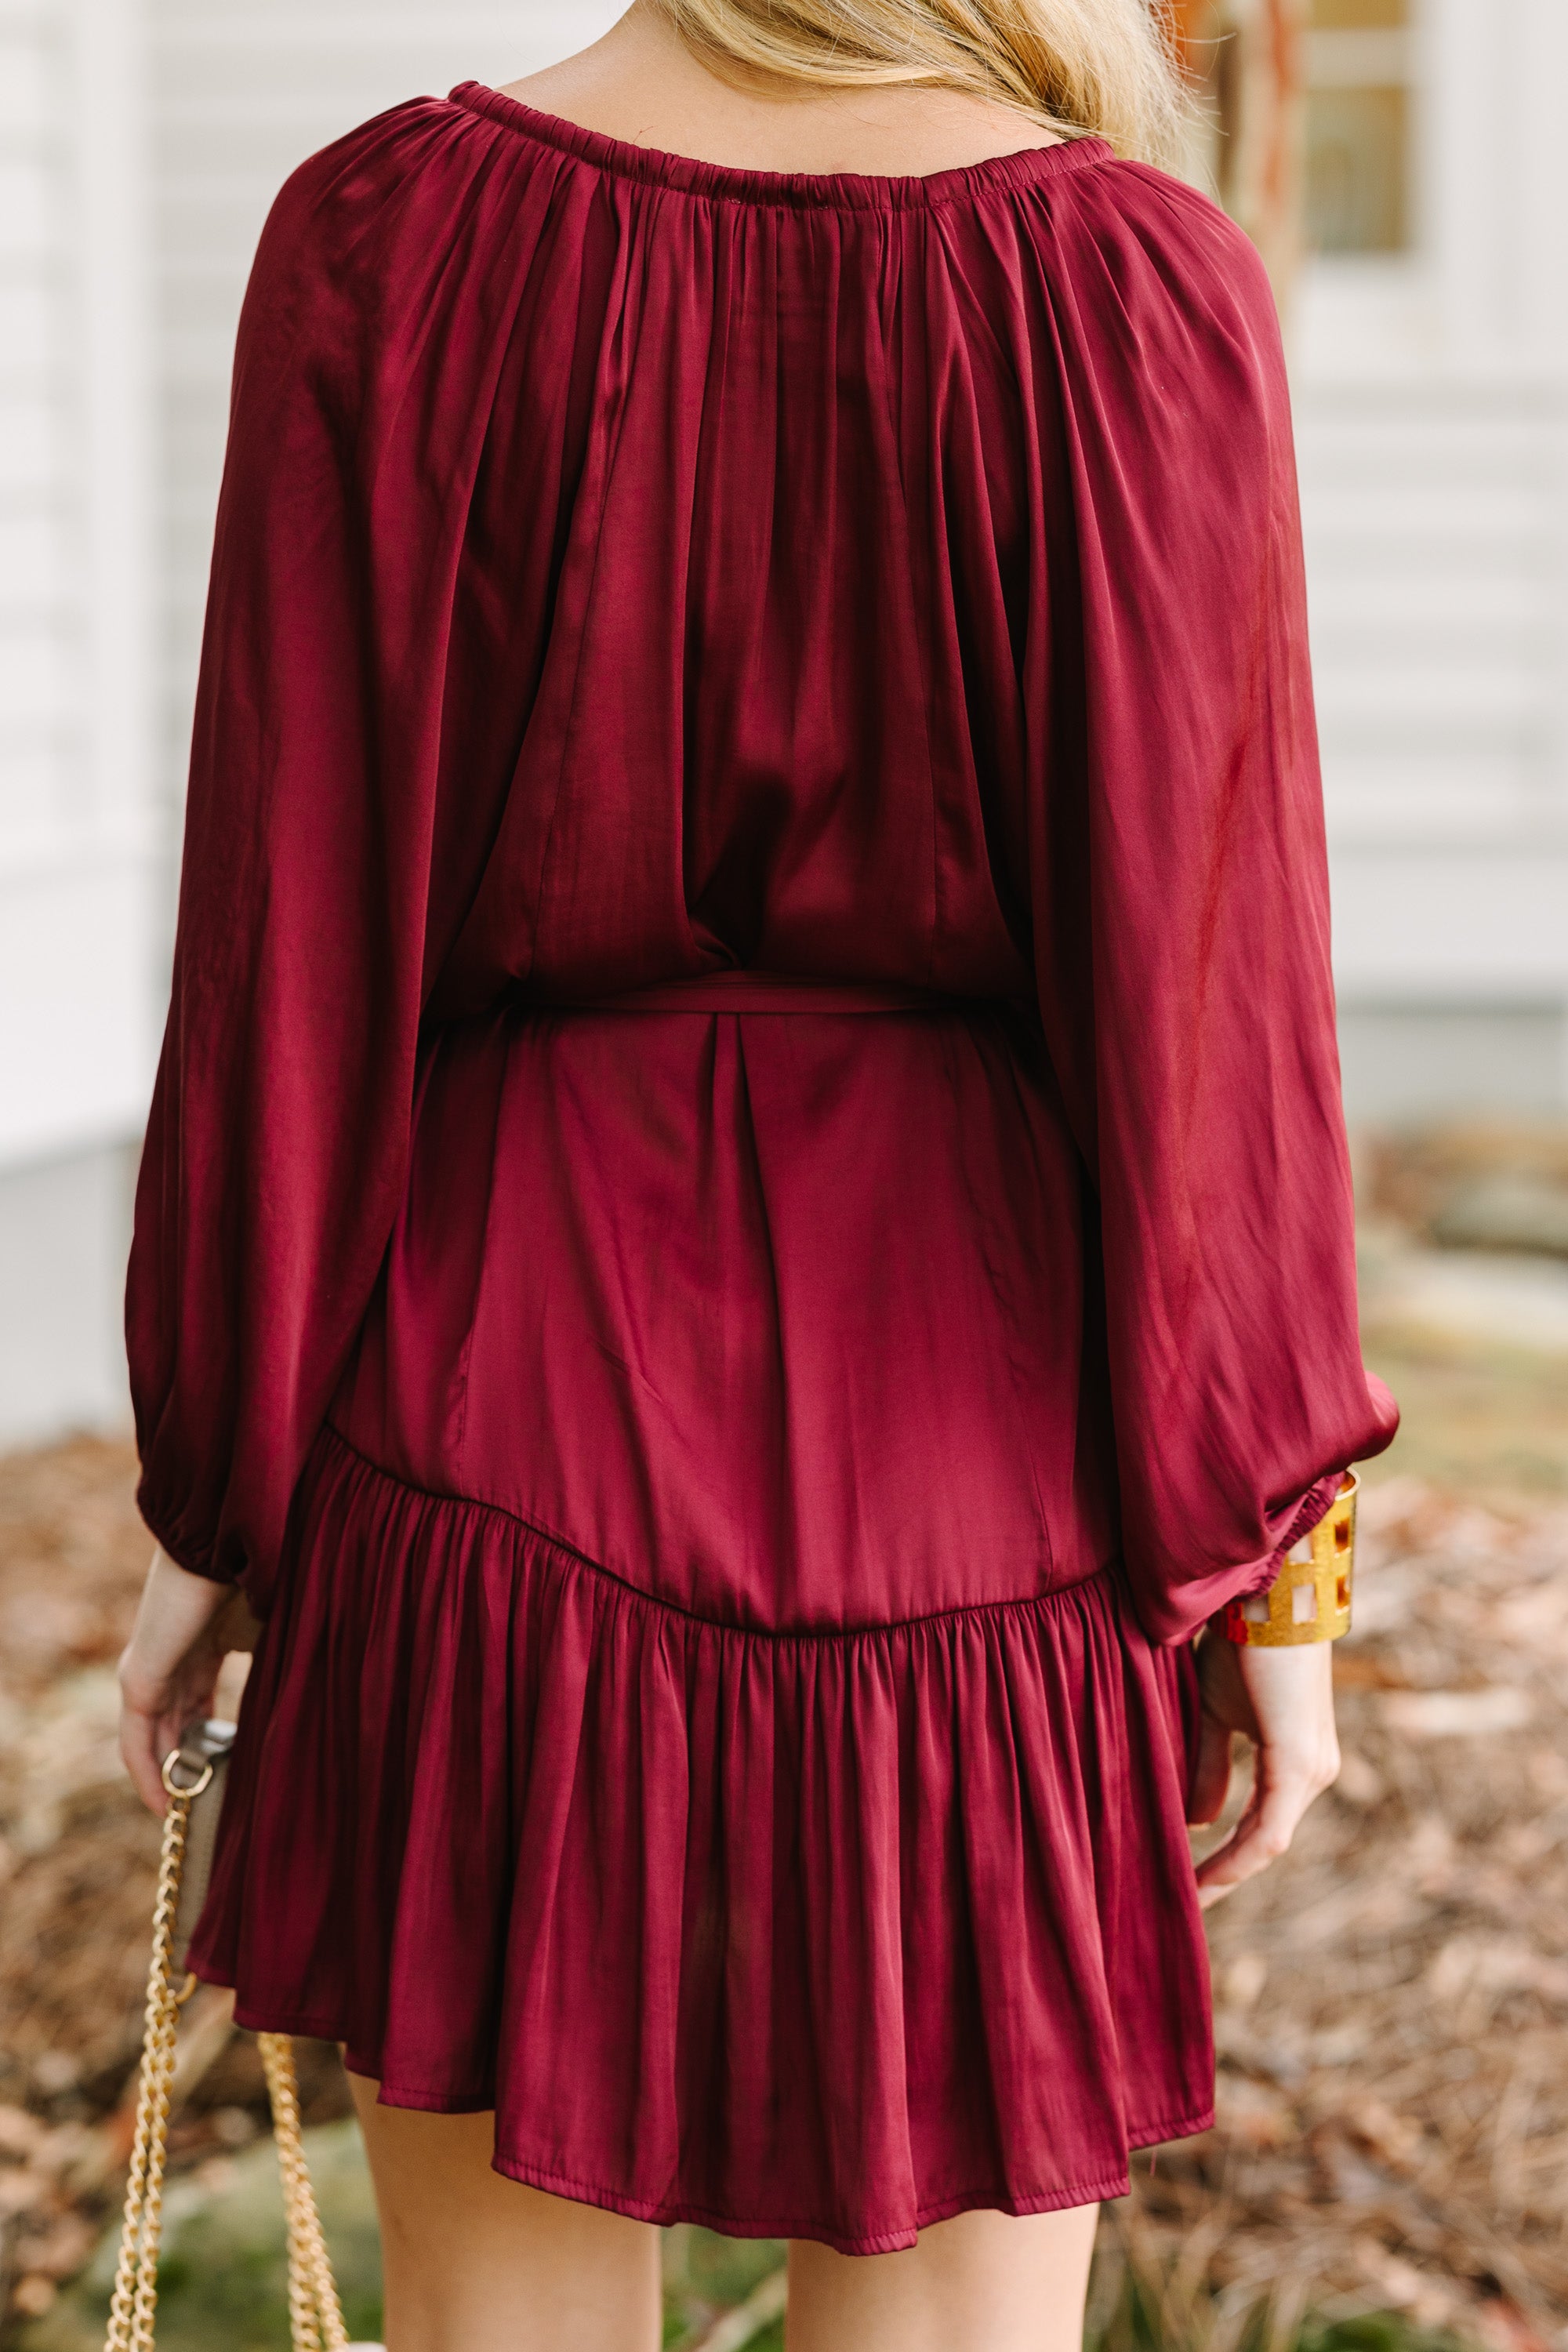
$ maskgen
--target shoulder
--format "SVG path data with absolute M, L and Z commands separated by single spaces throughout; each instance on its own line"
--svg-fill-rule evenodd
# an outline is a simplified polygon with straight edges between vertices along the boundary
M 1275 296 L 1260 255 L 1246 233 L 1203 192 L 1152 166 L 1112 157 L 1102 151 L 1095 164 L 1061 173 L 1049 184 L 1049 202 L 1037 214 L 1032 238 L 1054 310 L 1077 345 L 1089 347 L 1100 367 L 1114 367 L 1119 359 L 1145 376 L 1152 366 L 1173 382 L 1228 378 L 1252 396 L 1283 394 L 1284 370 Z
M 304 161 L 286 180 L 269 209 L 258 252 L 258 268 L 334 269 L 374 259 L 382 244 L 443 236 L 455 226 L 476 178 L 486 174 L 500 138 L 495 125 L 450 100 L 424 96 L 410 99 L 355 127 Z
M 485 279 L 484 260 L 503 246 L 523 204 L 536 151 L 475 110 L 448 99 L 416 96 L 361 124 L 307 159 L 287 179 L 269 209 L 258 247 L 241 320 L 240 362 L 261 364 L 268 354 L 299 356 L 301 342 L 329 372 L 336 360 L 348 373 L 372 344 L 396 343 L 420 318 L 437 324 L 440 313 L 472 299 Z
M 1046 268 L 1147 313 L 1173 313 L 1194 324 L 1202 320 L 1252 320 L 1272 334 L 1277 324 L 1273 289 L 1257 246 L 1205 192 L 1146 163 L 1130 163 L 1100 149 L 1092 163 L 1047 181 L 1051 197 L 1037 241 Z

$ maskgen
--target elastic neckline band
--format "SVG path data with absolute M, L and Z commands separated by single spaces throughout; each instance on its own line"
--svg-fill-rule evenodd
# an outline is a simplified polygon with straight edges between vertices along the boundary
M 1025 189 L 1050 177 L 1111 160 L 1113 152 L 1106 141 L 1088 134 L 921 175 L 778 173 L 703 161 L 636 144 L 552 115 L 482 83 L 468 79 L 452 89 L 447 101 L 613 174 L 703 198 L 785 208 L 907 210 L 943 205 L 989 192 Z

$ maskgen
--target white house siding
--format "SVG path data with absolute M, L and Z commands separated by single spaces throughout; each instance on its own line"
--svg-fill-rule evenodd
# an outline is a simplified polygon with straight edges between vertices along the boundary
M 1352 1109 L 1389 1114 L 1464 1105 L 1541 1110 L 1561 1107 L 1568 1091 L 1568 746 L 1563 699 L 1568 541 L 1562 485 L 1568 442 L 1563 389 L 1547 381 L 1475 382 L 1436 372 L 1402 383 L 1319 385 L 1301 398 L 1300 437 L 1320 714 L 1335 881 L 1336 957 Z
M 1316 264 L 1293 320 L 1304 513 L 1335 890 L 1336 951 L 1349 1102 L 1363 1117 L 1481 1107 L 1537 1111 L 1568 1108 L 1568 156 L 1558 115 L 1568 68 L 1568 10 L 1560 0 L 1426 0 L 1415 9 L 1417 152 L 1414 249 L 1407 257 Z
M 113 1411 L 122 1390 L 112 1292 L 103 1277 L 122 1247 L 127 1158 L 146 1105 L 157 990 L 153 911 L 163 887 L 146 766 L 147 476 L 142 383 L 137 26 L 123 0 L 11 0 L 0 12 L 0 1430 L 24 1433 Z

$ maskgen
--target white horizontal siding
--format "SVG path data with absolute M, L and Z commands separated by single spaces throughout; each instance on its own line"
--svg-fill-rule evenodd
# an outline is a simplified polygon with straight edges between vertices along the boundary
M 1488 840 L 1460 846 L 1427 842 L 1416 847 L 1366 845 L 1340 859 L 1335 877 L 1336 964 L 1344 1002 L 1451 1006 L 1463 1003 L 1562 1006 L 1568 1001 L 1568 843 L 1510 850 Z
M 64 265 L 73 204 L 66 142 L 68 59 L 60 27 L 39 10 L 8 15 L 0 36 L 0 850 L 58 820 L 73 796 L 78 763 L 72 720 L 82 694 L 79 514 L 69 466 L 68 282 Z
M 135 315 L 142 304 L 131 156 L 140 103 L 130 0 L 34 0 L 0 16 L 0 1169 L 71 1147 L 135 1134 L 149 1084 L 155 961 L 150 933 L 160 895 L 152 864 L 142 709 L 148 668 L 140 641 L 148 555 L 145 447 L 138 433 L 140 361 Z
M 1360 1008 L 1486 1006 L 1568 1033 L 1568 149 L 1550 127 L 1568 58 L 1568 12 L 1559 0 L 1507 0 L 1500 25 L 1492 0 L 1415 0 L 1413 64 L 1418 110 L 1416 250 L 1395 264 L 1318 263 L 1304 278 L 1293 318 L 1304 516 L 1334 889 L 1335 957 L 1342 1003 Z M 1465 1077 L 1456 1075 L 1451 1101 L 1467 1100 Z
M 138 1133 L 146 1109 L 150 1001 L 157 916 L 154 860 L 148 845 L 79 845 L 66 859 L 41 858 L 0 874 L 0 1000 L 13 1010 L 0 1034 L 0 1168 Z
M 1317 694 L 1331 838 L 1342 855 L 1358 844 L 1553 844 L 1568 839 L 1563 654 L 1568 635 L 1568 552 L 1562 485 L 1568 438 L 1568 406 L 1551 387 L 1526 381 L 1464 382 L 1436 368 L 1395 386 L 1306 385 L 1299 399 L 1298 429 Z

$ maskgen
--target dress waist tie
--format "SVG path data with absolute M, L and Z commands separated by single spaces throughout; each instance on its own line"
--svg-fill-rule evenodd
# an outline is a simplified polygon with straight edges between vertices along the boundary
M 807 978 L 755 970 L 733 970 L 676 978 L 603 996 L 558 995 L 531 1001 L 541 1010 L 586 1010 L 604 1012 L 708 1013 L 868 1013 L 981 1009 L 996 1000 L 931 990 L 911 984 Z

